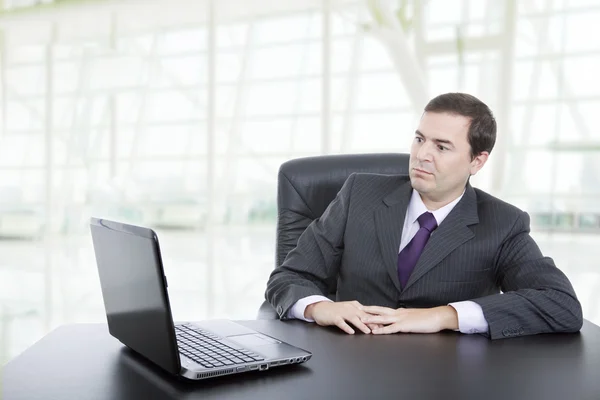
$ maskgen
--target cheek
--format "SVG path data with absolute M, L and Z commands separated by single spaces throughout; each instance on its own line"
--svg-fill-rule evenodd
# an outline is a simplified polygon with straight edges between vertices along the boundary
M 448 182 L 454 182 L 462 180 L 465 176 L 469 174 L 470 169 L 470 165 L 465 166 L 464 162 L 461 160 L 450 160 L 442 159 L 438 157 L 435 164 L 438 176 L 441 180 Z
M 411 159 L 414 158 L 418 150 L 417 143 L 413 141 L 413 142 L 410 148 L 410 155 Z

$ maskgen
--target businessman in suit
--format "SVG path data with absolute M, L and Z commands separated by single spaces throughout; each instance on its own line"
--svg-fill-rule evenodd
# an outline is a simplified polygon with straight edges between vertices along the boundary
M 493 339 L 550 332 L 577 332 L 583 323 L 581 306 L 568 279 L 555 265 L 552 259 L 544 256 L 530 235 L 528 214 L 470 185 L 468 179 L 485 165 L 496 139 L 496 122 L 490 109 L 476 97 L 461 93 L 447 93 L 432 99 L 425 108 L 412 142 L 408 176 L 388 176 L 362 173 L 352 174 L 322 216 L 311 224 L 300 237 L 297 246 L 272 273 L 267 284 L 266 297 L 282 319 L 297 318 L 324 326 L 335 325 L 351 335 L 358 329 L 364 333 L 385 334 L 401 332 L 430 333 L 446 330 L 483 334 Z M 335 302 L 324 296 L 336 287 Z

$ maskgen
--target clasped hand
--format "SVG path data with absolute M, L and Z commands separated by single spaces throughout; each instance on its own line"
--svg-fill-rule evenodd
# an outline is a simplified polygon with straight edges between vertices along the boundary
M 364 333 L 382 334 L 401 333 L 434 333 L 446 329 L 458 329 L 458 321 L 456 311 L 451 306 L 443 306 L 425 309 L 411 309 L 401 308 L 397 309 L 375 306 L 365 306 L 357 301 L 343 302 L 332 302 L 322 301 L 308 306 L 305 311 L 305 317 L 314 319 L 316 323 L 322 326 L 335 325 L 348 334 L 355 334 L 354 330 L 350 324 Z

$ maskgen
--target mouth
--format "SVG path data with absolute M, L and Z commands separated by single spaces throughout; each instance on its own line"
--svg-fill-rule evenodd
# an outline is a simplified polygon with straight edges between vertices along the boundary
M 414 171 L 418 173 L 429 175 L 433 175 L 433 174 L 423 170 L 417 168 L 413 168 Z

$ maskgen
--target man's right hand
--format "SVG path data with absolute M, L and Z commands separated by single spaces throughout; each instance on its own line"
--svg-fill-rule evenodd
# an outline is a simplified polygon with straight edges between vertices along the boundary
M 339 302 L 320 301 L 307 306 L 304 313 L 305 318 L 312 319 L 320 326 L 330 326 L 335 325 L 344 331 L 349 334 L 354 334 L 354 331 L 348 322 L 366 334 L 370 333 L 371 329 L 361 321 L 361 317 L 366 317 L 368 314 L 361 310 L 363 306 L 357 301 Z

